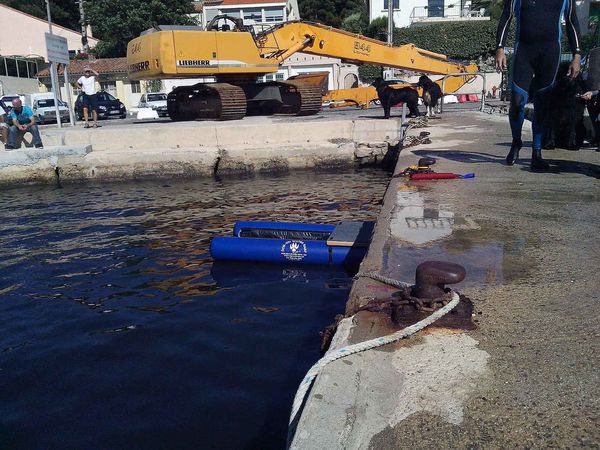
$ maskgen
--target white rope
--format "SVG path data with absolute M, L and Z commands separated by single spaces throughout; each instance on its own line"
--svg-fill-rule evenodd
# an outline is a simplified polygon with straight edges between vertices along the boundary
M 460 298 L 456 292 L 452 292 L 452 299 L 449 303 L 438 310 L 434 311 L 431 315 L 424 319 L 393 334 L 341 348 L 328 354 L 322 358 L 314 365 L 310 369 L 300 384 L 294 399 L 290 420 L 290 425 L 294 422 L 313 381 L 327 364 L 350 355 L 389 344 L 408 337 L 414 334 L 438 320 L 456 307 L 459 302 Z M 359 274 L 359 276 L 367 277 L 380 280 L 386 279 L 386 283 L 390 280 L 396 285 L 408 286 L 410 284 L 394 280 L 388 279 L 377 274 Z
M 374 280 L 379 281 L 386 284 L 400 288 L 403 288 L 411 286 L 411 284 L 406 282 L 400 281 L 392 278 L 386 277 L 377 273 L 373 273 L 369 272 L 370 273 L 359 272 L 361 273 L 356 274 L 354 278 L 370 278 Z

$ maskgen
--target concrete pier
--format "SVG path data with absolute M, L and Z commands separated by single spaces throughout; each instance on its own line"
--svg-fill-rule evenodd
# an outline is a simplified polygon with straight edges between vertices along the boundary
M 436 172 L 476 173 L 476 179 L 411 182 L 400 176 L 391 181 L 369 252 L 360 270 L 412 282 L 416 265 L 426 260 L 452 261 L 465 266 L 469 275 L 456 289 L 474 300 L 476 330 L 465 332 L 436 328 L 426 329 L 410 339 L 341 359 L 328 366 L 312 386 L 291 447 L 296 450 L 320 449 L 545 448 L 593 448 L 597 446 L 600 385 L 597 368 L 600 335 L 597 268 L 600 257 L 598 238 L 600 154 L 591 148 L 573 152 L 558 150 L 544 152 L 553 169 L 545 174 L 529 172 L 530 149 L 522 149 L 522 160 L 511 168 L 503 163 L 511 141 L 507 118 L 474 113 L 447 115 L 430 125 L 432 143 L 401 151 L 396 174 L 425 155 L 437 158 Z M 331 348 L 353 344 L 396 331 L 391 321 L 380 314 L 355 311 L 372 299 L 389 297 L 396 288 L 362 277 L 353 285 L 346 318 L 340 324 Z
M 302 169 L 349 166 L 358 162 L 382 157 L 398 140 L 399 119 L 378 120 L 379 112 L 364 113 L 356 111 L 350 116 L 326 112 L 319 115 L 307 117 L 249 117 L 235 122 L 218 122 L 210 121 L 180 122 L 160 121 L 153 123 L 105 123 L 99 129 L 69 128 L 45 128 L 42 133 L 44 144 L 51 148 L 86 148 L 86 154 L 70 154 L 68 159 L 62 158 L 59 165 L 60 178 L 64 182 L 90 180 L 124 180 L 128 179 L 224 175 L 233 173 L 282 172 L 294 169 Z M 0 183 L 47 182 L 55 177 L 54 168 L 51 164 L 42 165 L 20 159 L 18 164 L 4 165 L 0 171 Z
M 73 164 L 80 163 L 91 152 L 91 145 L 63 145 L 61 146 L 48 146 L 42 149 L 28 148 L 24 147 L 18 150 L 4 151 L 0 151 L 0 184 L 7 185 L 31 182 L 44 182 L 48 183 L 56 180 L 57 175 L 56 170 L 60 167 L 67 167 Z

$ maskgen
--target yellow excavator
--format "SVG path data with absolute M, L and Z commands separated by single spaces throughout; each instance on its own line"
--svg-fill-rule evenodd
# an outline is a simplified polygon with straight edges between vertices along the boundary
M 168 115 L 174 120 L 191 120 L 205 118 L 221 120 L 242 119 L 245 115 L 266 114 L 282 114 L 310 115 L 320 112 L 323 99 L 323 89 L 318 77 L 300 76 L 295 79 L 257 83 L 257 78 L 263 75 L 275 73 L 286 59 L 297 52 L 338 58 L 347 63 L 379 65 L 430 74 L 466 73 L 464 77 L 448 78 L 446 92 L 452 92 L 470 80 L 477 68 L 474 64 L 464 65 L 450 61 L 446 56 L 418 48 L 411 44 L 393 47 L 379 41 L 319 24 L 302 21 L 285 22 L 256 34 L 252 27 L 245 25 L 242 19 L 220 14 L 214 18 L 203 31 L 173 27 L 148 31 L 128 43 L 127 55 L 129 75 L 132 80 L 209 77 L 215 81 L 176 88 L 167 96 Z

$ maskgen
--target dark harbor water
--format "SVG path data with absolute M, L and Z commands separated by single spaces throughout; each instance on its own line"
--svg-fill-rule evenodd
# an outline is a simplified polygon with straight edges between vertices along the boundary
M 67 186 L 61 189 L 44 186 L 0 192 L 0 449 L 283 449 L 291 401 L 300 379 L 319 356 L 319 333 L 344 307 L 350 280 L 348 274 L 333 269 L 226 264 L 214 266 L 207 252 L 211 237 L 231 233 L 235 220 L 261 220 L 335 223 L 343 219 L 374 220 L 388 180 L 380 171 L 362 171 L 353 173 L 295 173 L 288 176 L 216 181 L 210 180 Z

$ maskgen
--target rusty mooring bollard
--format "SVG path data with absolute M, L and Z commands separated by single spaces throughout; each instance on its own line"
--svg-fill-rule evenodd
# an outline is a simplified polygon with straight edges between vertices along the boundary
M 417 267 L 415 285 L 412 290 L 412 296 L 422 299 L 436 299 L 442 297 L 445 293 L 444 289 L 446 284 L 455 284 L 460 282 L 466 278 L 466 269 L 459 264 L 437 261 L 427 261 L 422 263 Z

